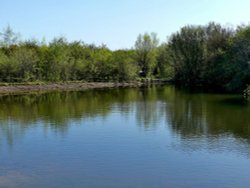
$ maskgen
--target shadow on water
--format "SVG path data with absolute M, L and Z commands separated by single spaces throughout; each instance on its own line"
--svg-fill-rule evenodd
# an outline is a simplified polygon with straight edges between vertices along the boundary
M 177 128 L 180 126 L 184 127 L 180 129 L 181 131 L 185 130 L 191 133 L 196 133 L 199 129 L 201 134 L 214 134 L 227 133 L 238 134 L 240 129 L 241 134 L 238 135 L 248 139 L 250 135 L 250 130 L 246 130 L 245 128 L 250 126 L 250 116 L 248 115 L 250 111 L 250 106 L 246 104 L 242 98 L 238 96 L 206 94 L 190 94 L 184 93 L 180 91 L 176 91 L 174 95 L 175 95 L 173 102 L 172 100 L 173 105 L 166 110 L 171 114 L 170 117 L 172 126 Z M 190 126 L 194 126 L 194 129 L 190 127 Z M 187 135 L 184 132 L 183 135 Z
M 233 105 L 243 107 L 243 106 L 248 107 L 248 104 L 245 99 L 240 96 L 235 96 L 237 97 L 232 97 L 223 99 L 219 101 L 217 101 L 225 105 Z
M 226 151 L 233 151 L 242 155 L 250 156 L 250 106 L 242 100 L 241 96 L 233 95 L 213 94 L 195 93 L 191 93 L 173 88 L 171 98 L 167 103 L 165 111 L 168 116 L 167 121 L 172 130 L 180 139 L 180 144 L 178 147 L 182 150 L 186 150 L 190 151 L 207 149 L 211 151 L 221 152 Z

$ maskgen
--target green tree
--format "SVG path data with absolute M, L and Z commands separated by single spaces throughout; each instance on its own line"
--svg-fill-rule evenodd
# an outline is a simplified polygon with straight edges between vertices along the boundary
M 113 65 L 115 66 L 114 69 L 114 78 L 112 79 L 119 81 L 124 81 L 135 80 L 137 76 L 138 71 L 138 67 L 133 57 L 134 57 L 134 51 L 132 50 L 116 50 L 118 51 L 114 51 L 110 60 Z
M 9 47 L 14 44 L 17 44 L 19 40 L 20 37 L 18 33 L 15 33 L 9 25 L 5 28 L 4 28 L 2 32 L 0 32 L 0 46 L 3 47 Z
M 189 86 L 197 86 L 201 84 L 202 71 L 203 69 L 206 56 L 206 52 L 205 33 L 201 26 L 184 26 L 180 31 L 176 33 L 171 36 L 168 43 L 170 52 L 171 62 L 174 68 L 174 78 L 176 82 Z
M 142 35 L 141 33 L 137 38 L 137 39 L 135 43 L 136 56 L 136 60 L 141 70 L 141 75 L 145 77 L 152 75 L 154 69 L 156 65 L 157 49 L 157 47 L 159 43 L 159 41 L 157 37 L 157 34 L 155 33 L 147 34 L 149 33 L 145 33 Z
M 19 48 L 11 55 L 10 61 L 11 59 L 12 63 L 12 64 L 17 65 L 18 69 L 17 70 L 17 81 L 25 82 L 28 81 L 33 81 L 37 80 L 35 72 L 36 72 L 35 70 L 37 65 L 38 59 L 38 57 L 36 53 L 33 49 Z
M 19 81 L 19 74 L 18 76 L 19 70 L 19 66 L 17 61 L 13 60 L 13 57 L 9 57 L 2 52 L 0 50 L 0 81 L 7 82 L 14 82 Z
M 44 75 L 43 77 L 48 81 L 63 81 L 70 80 L 71 61 L 70 56 L 70 52 L 68 48 L 68 44 L 66 39 L 62 37 L 58 38 L 56 38 L 50 43 L 48 47 L 44 46 L 42 50 L 42 65 Z
M 170 50 L 168 44 L 164 43 L 158 47 L 157 64 L 157 71 L 158 75 L 160 78 L 164 78 L 169 80 L 173 79 L 173 67 L 170 60 L 171 60 L 170 55 Z
M 207 55 L 206 60 L 205 69 L 203 73 L 203 83 L 206 87 L 215 89 L 216 90 L 225 90 L 225 86 L 228 82 L 230 78 L 228 73 L 229 73 L 231 68 L 230 65 L 230 58 L 228 57 L 228 53 L 230 46 L 229 42 L 231 38 L 232 38 L 234 34 L 234 30 L 230 28 L 226 27 L 223 27 L 219 24 L 212 22 L 205 26 L 204 28 L 206 35 L 206 43 Z
M 242 92 L 247 86 L 250 82 L 250 26 L 242 26 L 244 27 L 239 27 L 235 35 L 230 41 L 230 48 L 228 52 L 228 57 L 230 63 L 228 72 L 230 80 L 226 86 L 227 89 L 231 91 L 238 91 Z

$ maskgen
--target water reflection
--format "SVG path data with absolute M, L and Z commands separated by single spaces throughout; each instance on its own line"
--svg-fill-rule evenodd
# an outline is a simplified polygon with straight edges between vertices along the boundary
M 172 127 L 175 131 L 180 133 L 184 137 L 189 137 L 203 135 L 209 135 L 214 136 L 222 134 L 232 134 L 236 137 L 239 137 L 249 139 L 250 137 L 250 106 L 244 103 L 239 96 L 220 95 L 204 94 L 192 94 L 184 93 L 180 91 L 175 91 L 173 95 L 174 95 L 171 106 L 167 107 L 166 111 L 170 114 L 169 116 L 169 120 Z
M 172 97 L 170 101 L 168 101 L 169 105 L 166 108 L 166 113 L 169 114 L 168 119 L 169 124 L 174 132 L 181 137 L 180 143 L 177 143 L 176 148 L 187 151 L 208 150 L 218 153 L 229 152 L 239 153 L 238 154 L 246 156 L 250 156 L 250 106 L 244 103 L 244 102 L 240 96 L 207 94 L 194 94 L 174 89 L 172 93 Z
M 10 146 L 18 139 L 22 138 L 26 131 L 37 125 L 43 125 L 44 129 L 53 130 L 66 135 L 71 123 L 91 118 L 99 117 L 104 118 L 108 116 L 113 112 L 117 112 L 125 117 L 130 115 L 134 115 L 138 125 L 144 129 L 156 129 L 160 124 L 164 124 L 183 139 L 198 139 L 206 137 L 213 138 L 218 138 L 224 135 L 230 135 L 239 140 L 244 140 L 244 142 L 250 142 L 250 107 L 240 101 L 238 96 L 217 95 L 209 94 L 191 94 L 178 90 L 169 86 L 165 87 L 158 87 L 130 89 L 93 90 L 78 92 L 57 92 L 41 94 L 17 95 L 0 96 L 0 138 L 1 142 L 7 142 Z
M 125 89 L 91 90 L 79 92 L 57 92 L 41 94 L 18 95 L 0 96 L 0 187 L 36 188 L 51 187 L 154 187 L 200 187 L 204 185 L 211 187 L 243 187 L 249 185 L 250 145 L 250 106 L 244 104 L 238 96 L 203 94 L 192 94 L 168 86 L 164 87 L 157 87 Z

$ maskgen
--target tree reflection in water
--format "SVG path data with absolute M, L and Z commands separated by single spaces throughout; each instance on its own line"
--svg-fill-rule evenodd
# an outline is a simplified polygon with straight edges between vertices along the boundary
M 113 89 L 66 92 L 39 93 L 24 95 L 9 95 L 0 97 L 0 138 L 1 142 L 7 142 L 11 146 L 17 139 L 21 139 L 27 130 L 35 126 L 42 125 L 45 130 L 52 130 L 66 135 L 72 121 L 80 121 L 87 118 L 93 118 L 98 117 L 105 118 L 112 114 L 113 111 L 117 111 L 124 116 L 127 117 L 131 115 L 135 117 L 137 123 L 136 124 L 144 129 L 157 129 L 157 126 L 164 124 L 176 135 L 179 135 L 183 141 L 188 140 L 194 140 L 208 138 L 210 142 L 217 138 L 222 138 L 223 135 L 231 135 L 233 138 L 250 144 L 250 106 L 242 102 L 239 96 L 207 94 L 197 93 L 194 94 L 179 90 L 171 86 L 157 87 L 126 89 Z

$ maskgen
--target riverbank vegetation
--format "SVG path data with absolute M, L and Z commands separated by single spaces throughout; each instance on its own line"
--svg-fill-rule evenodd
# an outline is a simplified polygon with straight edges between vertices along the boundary
M 8 26 L 0 33 L 0 82 L 8 82 L 12 83 L 27 82 L 57 82 L 61 81 L 114 82 L 120 82 L 154 78 L 174 81 L 178 85 L 195 88 L 203 88 L 214 91 L 233 92 L 243 92 L 247 87 L 250 82 L 250 25 L 241 25 L 236 28 L 226 27 L 216 23 L 212 22 L 204 26 L 199 26 L 191 25 L 185 26 L 175 33 L 168 37 L 167 41 L 160 44 L 156 34 L 154 33 L 148 33 L 140 34 L 135 42 L 135 46 L 130 49 L 124 49 L 112 51 L 105 45 L 98 46 L 78 41 L 69 42 L 63 37 L 55 38 L 49 43 L 32 40 L 21 41 L 19 36 Z

